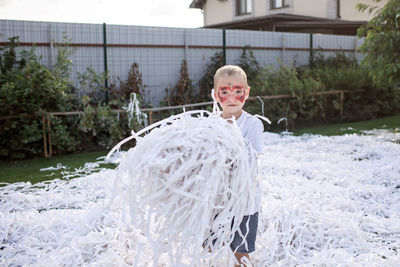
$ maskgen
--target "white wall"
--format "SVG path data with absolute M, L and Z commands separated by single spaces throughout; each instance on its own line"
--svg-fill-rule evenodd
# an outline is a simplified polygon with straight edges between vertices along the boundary
M 293 14 L 295 15 L 312 16 L 317 17 L 326 18 L 327 14 L 327 1 L 329 0 L 294 0 L 294 7 Z
M 251 17 L 257 17 L 274 14 L 283 13 L 298 15 L 311 16 L 323 18 L 336 19 L 337 15 L 337 0 L 288 0 L 289 7 L 270 10 L 270 0 L 253 0 L 253 10 L 252 14 L 244 16 L 235 16 L 235 0 L 227 0 L 223 1 L 211 0 L 207 0 L 203 7 L 204 11 L 204 26 L 240 20 Z M 355 9 L 356 4 L 360 2 L 380 6 L 378 7 L 383 7 L 388 0 L 382 0 L 381 2 L 377 3 L 371 0 L 340 0 L 340 11 L 341 19 L 346 20 L 370 20 L 374 14 L 368 14 L 368 12 L 361 13 Z
M 259 16 L 263 16 L 267 15 L 270 7 L 269 5 L 269 1 L 267 0 L 254 0 L 253 2 L 254 16 L 258 17 Z
M 362 13 L 356 10 L 356 4 L 362 2 L 370 5 L 375 6 L 383 7 L 388 1 L 389 0 L 382 0 L 381 2 L 377 3 L 371 0 L 341 0 L 340 9 L 341 19 L 346 20 L 369 20 L 374 17 L 374 13 L 370 14 L 368 14 L 368 10 Z
M 233 0 L 220 1 L 214 0 L 207 0 L 203 7 L 205 19 L 204 22 L 204 26 L 209 25 L 218 24 L 220 23 L 232 21 Z

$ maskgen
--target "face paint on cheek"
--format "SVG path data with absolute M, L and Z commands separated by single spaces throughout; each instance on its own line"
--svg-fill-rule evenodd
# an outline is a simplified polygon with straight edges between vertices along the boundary
M 239 95 L 241 96 L 235 96 L 235 100 L 237 100 L 241 102 L 242 104 L 244 102 L 245 98 L 245 96 L 243 95 Z
M 223 103 L 227 100 L 229 93 L 227 92 L 231 90 L 230 88 L 225 86 L 222 86 L 218 88 L 218 98 L 222 104 Z
M 235 85 L 231 87 L 225 86 L 223 86 L 219 87 L 218 93 L 217 95 L 220 102 L 223 103 L 229 98 L 233 99 L 242 103 L 245 101 L 245 91 L 244 86 L 240 85 Z
M 235 85 L 233 88 L 234 96 L 235 96 L 235 100 L 236 100 L 242 103 L 245 101 L 245 90 L 243 86 L 239 85 Z
M 227 96 L 222 96 L 219 92 L 218 95 L 218 99 L 219 99 L 221 103 L 223 103 L 227 100 Z

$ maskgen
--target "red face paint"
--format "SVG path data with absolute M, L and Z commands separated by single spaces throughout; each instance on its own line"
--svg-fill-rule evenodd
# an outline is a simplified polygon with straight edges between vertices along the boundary
M 229 95 L 230 88 L 228 87 L 219 87 L 218 92 L 218 97 L 221 103 L 224 103 L 227 99 Z
M 245 100 L 245 91 L 244 86 L 240 85 L 233 85 L 232 87 L 226 86 L 222 86 L 218 88 L 218 97 L 221 103 L 224 103 L 229 97 L 233 97 L 236 100 L 241 102 L 242 104 Z

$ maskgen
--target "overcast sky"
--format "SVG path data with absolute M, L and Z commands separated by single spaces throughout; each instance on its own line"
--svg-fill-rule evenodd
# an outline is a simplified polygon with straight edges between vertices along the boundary
M 0 0 L 0 19 L 23 20 L 66 22 L 99 23 L 130 25 L 160 26 L 171 27 L 177 27 L 194 28 L 203 26 L 203 17 L 199 9 L 192 9 L 188 7 L 193 0 Z

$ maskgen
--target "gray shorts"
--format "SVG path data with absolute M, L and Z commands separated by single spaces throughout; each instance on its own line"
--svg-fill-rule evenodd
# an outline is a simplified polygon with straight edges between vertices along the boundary
M 251 253 L 255 251 L 255 244 L 258 225 L 258 219 L 259 213 L 257 212 L 252 215 L 248 216 L 244 216 L 239 226 L 239 230 L 235 232 L 234 238 L 230 245 L 230 247 L 234 253 Z M 214 234 L 212 231 L 211 234 L 212 243 L 215 244 L 217 240 L 214 236 Z M 206 247 L 209 239 L 204 241 L 203 246 Z M 244 237 L 245 241 L 241 238 Z
M 242 221 L 240 225 L 240 228 L 237 232 L 236 230 L 234 238 L 230 246 L 234 253 L 250 253 L 255 251 L 255 244 L 258 225 L 258 219 L 259 213 L 257 212 L 252 215 L 248 216 L 244 216 Z M 246 241 L 243 241 L 243 237 L 244 237 Z

